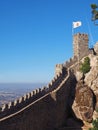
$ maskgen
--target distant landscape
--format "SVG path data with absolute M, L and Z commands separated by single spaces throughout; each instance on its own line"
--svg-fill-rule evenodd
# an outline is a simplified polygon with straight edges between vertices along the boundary
M 2 105 L 14 100 L 20 97 L 28 92 L 32 91 L 37 88 L 40 88 L 46 85 L 45 83 L 0 83 L 0 106 L 2 106 Z

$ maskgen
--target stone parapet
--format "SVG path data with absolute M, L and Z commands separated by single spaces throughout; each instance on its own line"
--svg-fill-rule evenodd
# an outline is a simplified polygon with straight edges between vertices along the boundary
M 41 88 L 36 89 L 26 94 L 21 97 L 20 98 L 8 103 L 9 104 L 4 104 L 1 108 L 0 114 L 0 118 L 4 118 L 2 117 L 7 116 L 18 111 L 26 106 L 32 102 L 40 98 L 46 94 L 52 91 L 59 86 L 59 85 L 62 81 L 63 80 L 63 76 L 62 73 L 58 73 L 51 81 L 47 86 L 44 86 Z M 67 76 L 67 73 L 66 74 Z

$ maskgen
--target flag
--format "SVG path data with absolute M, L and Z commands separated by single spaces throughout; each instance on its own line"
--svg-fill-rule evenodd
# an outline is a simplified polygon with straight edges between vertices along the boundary
M 73 22 L 73 28 L 76 28 L 82 25 L 81 21 L 76 21 L 78 22 Z

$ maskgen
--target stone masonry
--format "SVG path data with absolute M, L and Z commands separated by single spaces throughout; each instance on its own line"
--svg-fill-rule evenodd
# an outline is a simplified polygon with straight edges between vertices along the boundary
M 77 68 L 77 62 L 82 58 L 88 55 L 88 54 L 92 52 L 89 50 L 88 43 L 88 35 L 86 34 L 82 34 L 78 33 L 74 35 L 73 44 L 74 52 L 73 57 L 69 59 L 69 60 L 62 64 L 57 64 L 55 70 L 55 75 L 53 79 L 48 85 L 44 87 L 31 92 L 30 93 L 25 95 L 14 101 L 4 105 L 5 106 L 2 106 L 0 113 L 0 130 L 56 130 L 64 124 L 68 116 L 68 102 L 70 97 L 71 87 L 73 85 L 71 72 L 72 74 L 72 69 Z

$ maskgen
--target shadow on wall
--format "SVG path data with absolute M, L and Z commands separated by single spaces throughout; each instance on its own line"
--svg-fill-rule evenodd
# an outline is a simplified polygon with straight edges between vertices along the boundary
M 72 130 L 75 129 L 75 130 L 82 130 L 82 128 L 84 124 L 83 123 L 82 120 L 79 120 L 79 119 L 78 120 L 74 112 L 73 113 L 72 106 L 75 99 L 75 93 L 76 93 L 76 84 L 77 84 L 77 81 L 73 71 L 70 72 L 71 79 L 70 79 L 71 85 L 70 86 L 72 87 L 70 89 L 71 91 L 70 91 L 70 97 L 69 96 L 68 109 L 69 111 L 68 111 L 68 114 L 69 115 L 68 118 L 65 124 L 66 125 L 66 129 L 65 128 L 60 130 L 64 130 L 65 129 L 65 130 L 71 130 L 72 129 Z M 67 128 L 68 126 L 69 128 Z

